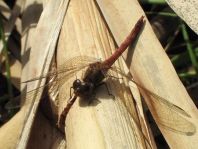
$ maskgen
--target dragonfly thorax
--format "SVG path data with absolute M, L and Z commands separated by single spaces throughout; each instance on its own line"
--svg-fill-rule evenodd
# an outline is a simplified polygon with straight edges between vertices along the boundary
M 99 62 L 95 62 L 97 63 L 90 64 L 90 65 L 85 72 L 83 79 L 84 82 L 90 83 L 94 84 L 95 87 L 102 82 L 105 77 L 105 75 L 104 75 L 106 71 L 106 69 L 105 71 L 101 63 Z

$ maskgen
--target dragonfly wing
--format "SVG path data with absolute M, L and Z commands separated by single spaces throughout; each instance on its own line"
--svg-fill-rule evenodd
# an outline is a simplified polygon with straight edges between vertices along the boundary
M 52 79 L 44 85 L 36 89 L 32 90 L 28 92 L 23 95 L 18 96 L 9 101 L 6 105 L 6 109 L 13 109 L 18 108 L 21 106 L 20 103 L 20 99 L 22 98 L 26 98 L 27 100 L 31 98 L 36 94 L 42 92 L 44 88 L 51 86 L 53 83 L 54 85 L 54 81 L 58 82 L 59 83 L 53 86 L 55 87 L 52 87 L 51 91 L 48 92 L 48 94 L 53 94 L 54 90 L 57 90 L 58 92 L 58 88 L 64 84 L 74 73 L 83 69 L 84 68 L 88 67 L 90 63 L 92 63 L 98 61 L 96 58 L 85 56 L 78 56 L 67 60 L 61 65 L 59 65 L 57 70 L 55 71 L 51 71 L 46 74 L 44 74 L 40 76 L 23 82 L 24 83 L 32 82 L 33 81 L 40 80 L 47 77 L 53 77 L 53 79 Z M 59 76 L 57 75 L 60 74 Z M 43 97 L 45 96 L 44 94 Z M 27 97 L 24 97 L 25 96 Z
M 40 87 L 33 90 L 29 91 L 25 93 L 23 93 L 20 95 L 15 97 L 9 101 L 6 105 L 6 109 L 13 109 L 20 108 L 22 106 L 20 102 L 20 101 L 24 101 L 26 100 L 22 100 L 20 99 L 24 98 L 28 101 L 32 101 L 28 99 L 31 99 L 38 94 L 40 94 L 43 90 L 45 88 L 50 87 L 48 86 L 52 85 L 53 82 L 50 82 L 49 80 L 49 82 L 42 86 L 40 86 Z
M 70 67 L 70 68 L 72 67 L 76 67 L 84 65 L 88 65 L 89 63 L 93 63 L 99 61 L 99 59 L 92 57 L 88 56 L 84 56 L 85 55 L 81 56 L 78 56 L 68 59 L 63 62 L 63 64 L 59 65 L 58 68 L 62 68 L 62 69 Z
M 46 78 L 47 77 L 52 77 L 57 75 L 58 74 L 62 74 L 66 76 L 68 74 L 66 73 L 71 74 L 72 72 L 79 71 L 84 68 L 88 66 L 91 63 L 98 61 L 98 59 L 92 57 L 86 56 L 79 56 L 75 57 L 65 60 L 63 64 L 58 66 L 56 71 L 51 71 L 47 73 L 42 75 L 28 80 L 21 83 L 25 83 L 34 81 Z
M 136 108 L 132 105 L 133 103 L 133 101 L 129 102 L 131 101 L 125 100 L 126 96 L 130 95 L 130 91 L 129 88 L 126 88 L 125 81 L 119 85 L 115 85 L 118 83 L 120 83 L 118 79 L 123 79 L 123 77 L 118 76 L 118 74 L 114 73 L 116 72 L 109 70 L 111 71 L 106 72 L 105 75 L 106 78 L 116 78 L 111 81 L 113 87 L 116 91 L 116 93 L 119 97 L 120 100 L 121 98 L 121 104 L 122 102 L 123 106 L 125 106 L 127 111 L 130 115 L 131 116 L 134 123 L 133 126 L 143 138 L 147 143 L 148 147 L 146 148 L 152 148 L 152 146 L 149 139 L 147 137 L 143 131 L 142 126 L 141 128 L 139 120 L 135 115 L 134 117 L 134 113 L 137 113 L 131 109 L 135 109 Z M 124 90 L 124 94 L 123 92 Z M 125 93 L 126 91 L 126 95 Z M 134 132 L 135 134 L 135 131 Z
M 29 99 L 31 99 L 38 94 L 40 94 L 44 89 L 45 88 L 49 89 L 49 88 L 51 89 L 47 91 L 49 92 L 46 92 L 42 95 L 43 99 L 46 95 L 45 94 L 51 95 L 54 94 L 58 94 L 59 89 L 60 85 L 58 83 L 59 81 L 60 83 L 62 78 L 59 78 L 58 80 L 57 76 L 53 76 L 56 78 L 53 78 L 47 82 L 46 83 L 45 85 L 41 86 L 40 87 L 33 90 L 31 90 L 27 92 L 15 97 L 9 101 L 6 105 L 6 109 L 11 110 L 9 109 L 13 109 L 20 108 L 22 106 L 20 102 L 22 98 L 24 98 L 28 101 L 32 101 Z M 24 101 L 23 99 L 22 101 Z M 29 102 L 28 104 L 30 104 Z
M 159 101 L 155 100 L 156 96 L 155 98 L 150 98 L 153 100 L 150 102 L 154 102 L 155 104 L 156 109 L 156 113 L 155 114 L 156 118 L 155 118 L 157 122 L 160 126 L 178 133 L 188 135 L 188 136 L 192 135 L 196 132 L 196 128 L 194 124 L 189 121 L 185 118 L 178 114 L 175 110 L 170 108 L 171 107 L 167 106 L 168 105 L 161 102 L 157 102 Z
M 133 80 L 131 76 L 128 75 L 123 72 L 119 68 L 113 67 L 110 70 L 118 73 L 124 77 L 125 77 L 130 81 L 134 82 L 138 87 L 140 89 L 144 90 L 147 94 L 147 95 L 151 97 L 151 102 L 155 104 L 156 113 L 154 113 L 158 116 L 156 119 L 157 123 L 161 126 L 163 126 L 173 131 L 174 131 L 187 135 L 191 135 L 195 133 L 196 131 L 195 125 L 183 117 L 184 116 L 191 118 L 189 117 L 191 117 L 186 111 L 170 102 L 166 99 L 156 94 L 142 86 Z M 182 116 L 180 115 L 184 115 Z
M 62 86 L 68 79 L 72 77 L 74 73 L 78 73 L 77 72 L 82 70 L 83 69 L 84 69 L 90 65 L 88 64 L 94 63 L 98 61 L 99 60 L 93 57 L 85 56 L 78 56 L 76 57 L 75 57 L 65 61 L 63 64 L 58 66 L 59 71 L 58 74 L 59 74 L 58 77 L 60 81 L 59 80 L 59 85 Z M 69 67 L 69 71 L 68 69 Z

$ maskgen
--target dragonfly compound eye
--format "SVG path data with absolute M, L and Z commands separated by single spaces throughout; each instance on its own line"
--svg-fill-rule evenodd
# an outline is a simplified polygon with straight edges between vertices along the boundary
M 82 84 L 81 80 L 77 79 L 73 82 L 73 88 L 75 89 L 79 88 Z

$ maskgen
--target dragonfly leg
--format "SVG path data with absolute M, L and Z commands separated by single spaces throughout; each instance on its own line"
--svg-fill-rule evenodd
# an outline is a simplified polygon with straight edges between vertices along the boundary
M 121 77 L 121 78 L 110 75 L 106 75 L 106 77 L 117 79 L 123 79 L 123 77 Z
M 108 95 L 113 97 L 114 100 L 115 98 L 115 97 L 110 91 L 106 83 L 105 82 L 102 82 L 96 86 L 98 87 L 104 85 L 106 87 L 108 94 Z
M 73 90 L 73 86 L 71 87 L 70 88 L 70 100 L 72 98 L 71 91 L 72 88 Z

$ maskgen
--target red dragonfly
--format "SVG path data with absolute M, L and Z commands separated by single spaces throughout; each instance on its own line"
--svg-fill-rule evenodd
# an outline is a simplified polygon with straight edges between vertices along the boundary
M 152 97 L 151 100 L 157 104 L 159 104 L 161 108 L 158 111 L 163 118 L 156 119 L 157 123 L 171 130 L 187 135 L 193 135 L 196 131 L 195 125 L 183 117 L 191 117 L 189 114 L 179 107 L 170 102 L 164 98 L 154 93 L 137 83 L 121 71 L 118 69 L 114 70 L 112 66 L 114 63 L 128 47 L 131 44 L 136 40 L 139 33 L 144 25 L 144 17 L 142 16 L 137 22 L 135 26 L 128 36 L 118 48 L 110 57 L 103 61 L 94 61 L 97 59 L 95 58 L 85 56 L 75 57 L 66 61 L 63 65 L 61 65 L 57 71 L 49 72 L 50 73 L 35 78 L 24 82 L 26 83 L 51 76 L 56 79 L 50 81 L 44 86 L 38 89 L 31 91 L 26 95 L 30 96 L 35 92 L 39 92 L 42 88 L 50 85 L 55 81 L 59 82 L 59 86 L 63 85 L 70 76 L 79 71 L 86 68 L 85 73 L 82 80 L 78 79 L 74 80 L 73 84 L 70 90 L 70 97 L 71 95 L 71 89 L 75 90 L 74 91 L 74 96 L 69 99 L 67 104 L 61 114 L 58 122 L 58 126 L 60 127 L 64 126 L 65 120 L 68 113 L 74 102 L 76 101 L 77 97 L 82 97 L 82 99 L 86 99 L 89 98 L 97 87 L 104 84 L 103 81 L 107 73 L 110 69 L 119 73 L 133 82 L 141 89 L 145 91 Z M 56 85 L 56 91 L 58 88 Z M 170 118 L 167 121 L 166 118 Z M 59 75 L 59 77 L 56 76 Z

